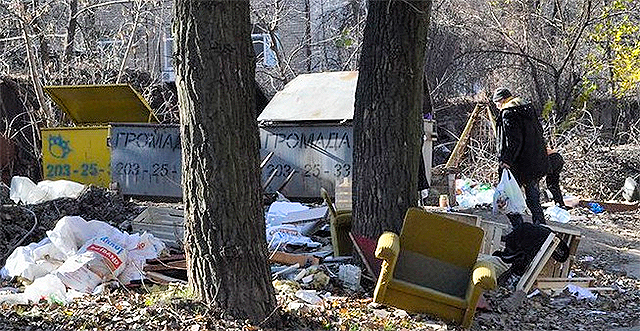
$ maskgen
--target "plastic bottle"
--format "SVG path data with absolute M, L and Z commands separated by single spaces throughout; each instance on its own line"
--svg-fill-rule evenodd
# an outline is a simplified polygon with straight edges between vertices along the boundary
M 546 209 L 545 213 L 549 218 L 552 221 L 560 223 L 566 223 L 570 221 L 571 217 L 571 216 L 568 211 L 565 210 L 557 206 L 553 206 Z

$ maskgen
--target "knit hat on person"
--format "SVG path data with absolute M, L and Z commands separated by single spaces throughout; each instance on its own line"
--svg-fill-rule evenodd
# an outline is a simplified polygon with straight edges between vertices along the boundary
M 511 92 L 506 88 L 500 87 L 501 88 L 497 88 L 494 93 L 492 99 L 493 102 L 497 102 L 501 100 L 505 99 L 512 96 Z

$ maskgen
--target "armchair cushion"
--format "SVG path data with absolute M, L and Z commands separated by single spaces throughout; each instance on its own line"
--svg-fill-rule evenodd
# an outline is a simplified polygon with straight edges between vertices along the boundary
M 394 279 L 402 280 L 417 285 L 421 287 L 428 288 L 460 298 L 464 298 L 469 284 L 470 275 L 469 270 L 450 263 L 407 250 L 401 250 L 399 256 L 394 275 Z

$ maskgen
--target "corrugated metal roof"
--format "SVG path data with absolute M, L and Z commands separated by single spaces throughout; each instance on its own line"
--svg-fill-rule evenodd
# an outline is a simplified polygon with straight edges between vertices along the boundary
M 300 75 L 291 81 L 280 91 L 275 95 L 260 115 L 258 121 L 284 122 L 291 121 L 336 121 L 353 119 L 356 83 L 357 83 L 358 71 L 347 71 L 343 72 L 329 72 L 305 74 Z
M 62 110 L 66 112 L 76 124 L 90 123 L 127 122 L 151 122 L 152 119 L 151 110 L 146 101 L 129 84 L 112 84 L 108 85 L 85 85 L 63 86 L 46 86 L 44 89 Z

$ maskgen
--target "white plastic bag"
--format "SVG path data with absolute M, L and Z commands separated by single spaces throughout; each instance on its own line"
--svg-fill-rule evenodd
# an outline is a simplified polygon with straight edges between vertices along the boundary
M 48 238 L 45 238 L 37 243 L 32 243 L 27 246 L 23 246 L 17 247 L 7 259 L 5 265 L 0 272 L 1 277 L 7 277 L 20 276 L 31 281 L 50 273 L 61 265 L 67 257 L 55 247 Z
M 127 258 L 127 250 L 119 243 L 107 236 L 93 238 L 83 245 L 76 255 L 71 257 L 61 266 L 57 269 L 55 273 L 66 286 L 81 292 L 90 293 L 100 284 L 105 281 L 116 278 L 124 269 Z
M 505 214 L 524 214 L 527 207 L 524 196 L 520 187 L 509 169 L 504 169 L 500 181 L 496 187 L 493 198 L 493 212 L 501 211 Z
M 25 204 L 36 204 L 64 197 L 77 198 L 81 193 L 85 187 L 85 185 L 75 182 L 66 180 L 54 180 L 56 181 L 47 180 L 41 181 L 36 185 L 28 177 L 14 176 L 11 181 L 10 194 L 10 198 L 17 203 L 21 202 Z

